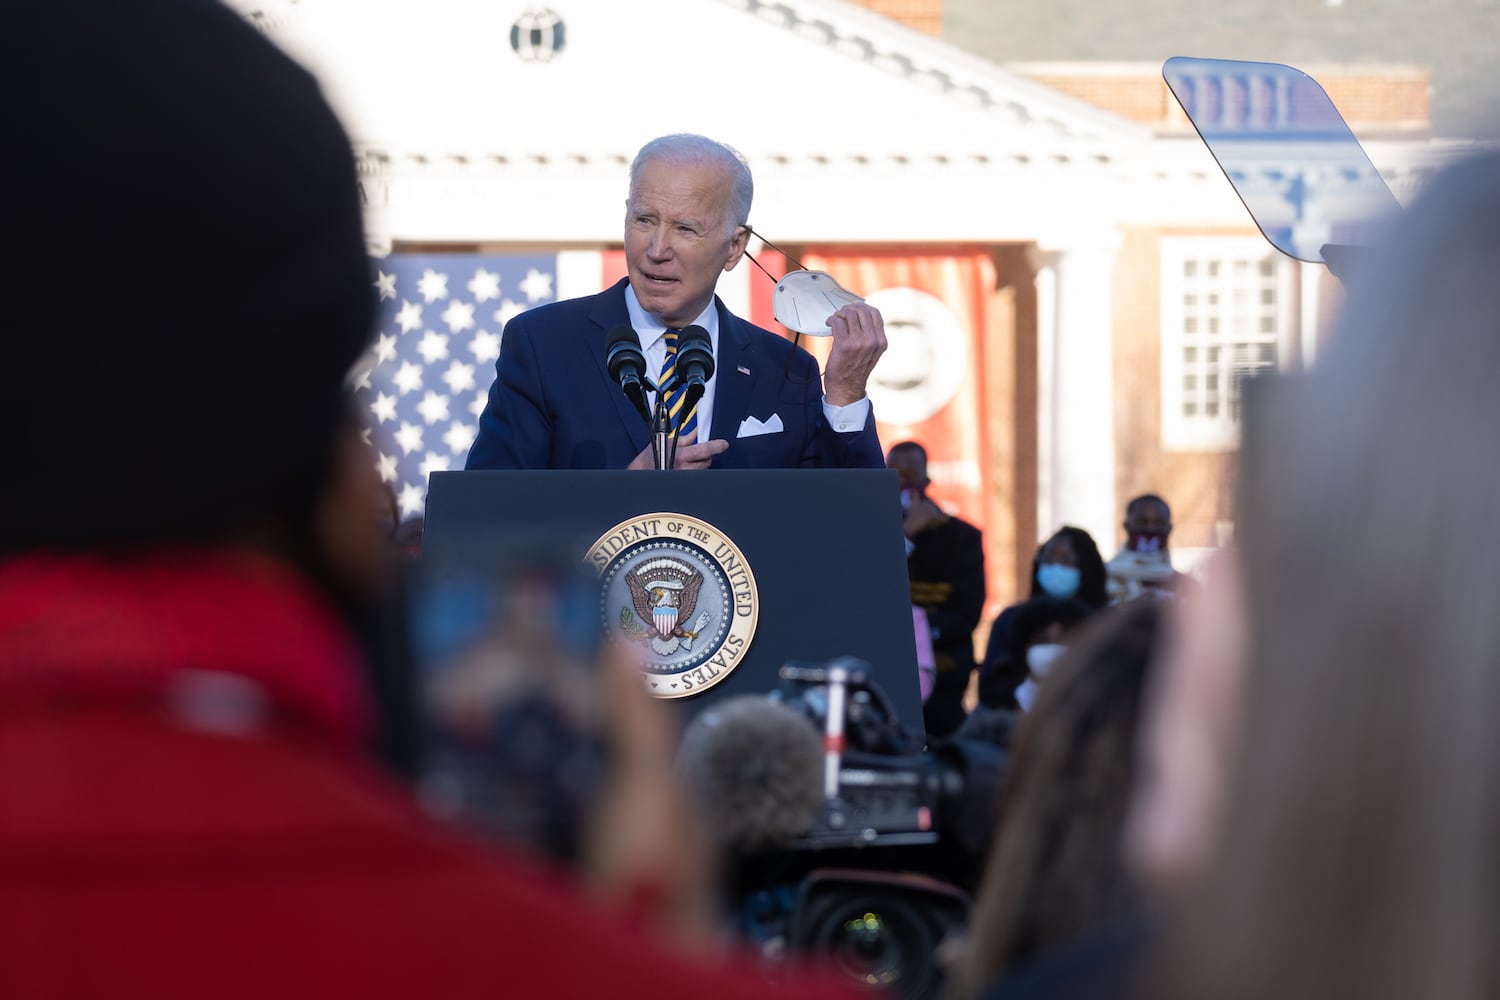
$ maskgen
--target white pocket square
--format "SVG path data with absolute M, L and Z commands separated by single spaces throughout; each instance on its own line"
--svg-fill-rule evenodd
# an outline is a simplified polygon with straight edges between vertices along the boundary
M 737 438 L 743 438 L 781 432 L 784 428 L 779 414 L 774 414 L 763 422 L 753 417 L 748 417 L 743 420 L 739 427 Z

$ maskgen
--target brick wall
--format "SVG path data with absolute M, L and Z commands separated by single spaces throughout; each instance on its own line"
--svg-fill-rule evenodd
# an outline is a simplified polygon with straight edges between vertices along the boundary
M 1191 125 L 1160 75 L 1160 67 L 1154 65 L 1064 64 L 1018 64 L 1009 68 L 1074 97 L 1121 116 L 1166 131 L 1188 130 Z M 1430 71 L 1397 66 L 1367 69 L 1339 67 L 1307 71 L 1321 83 L 1344 118 L 1362 135 L 1388 131 L 1404 132 L 1425 130 L 1429 125 Z
M 1235 453 L 1166 451 L 1161 445 L 1161 284 L 1159 243 L 1164 236 L 1259 235 L 1243 228 L 1159 229 L 1127 229 L 1117 260 L 1113 286 L 1113 327 L 1114 406 L 1116 449 L 1116 495 L 1121 507 L 1131 497 L 1149 492 L 1163 496 L 1172 507 L 1174 524 L 1173 547 L 1182 549 L 1216 546 L 1215 523 L 1235 520 L 1233 510 Z M 1123 540 L 1120 536 L 1096 540 L 1108 558 Z
M 942 0 L 853 0 L 859 5 L 918 30 L 935 37 L 941 36 L 942 30 Z

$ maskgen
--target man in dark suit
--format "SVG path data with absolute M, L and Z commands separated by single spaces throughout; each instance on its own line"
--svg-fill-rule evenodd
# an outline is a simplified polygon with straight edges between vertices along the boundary
M 648 142 L 632 163 L 624 240 L 629 276 L 601 294 L 544 306 L 516 317 L 505 328 L 494 381 L 466 467 L 470 469 L 545 468 L 653 468 L 648 425 L 606 371 L 606 339 L 611 329 L 626 323 L 637 332 L 653 381 L 675 357 L 675 332 L 693 324 L 707 330 L 714 348 L 715 372 L 694 412 L 680 412 L 675 468 L 883 467 L 884 462 L 864 385 L 887 344 L 879 312 L 863 302 L 844 306 L 828 319 L 834 341 L 823 376 L 811 355 L 780 337 L 732 315 L 713 293 L 718 276 L 740 263 L 750 234 L 747 220 L 753 189 L 749 168 L 733 149 L 700 136 L 674 134 Z

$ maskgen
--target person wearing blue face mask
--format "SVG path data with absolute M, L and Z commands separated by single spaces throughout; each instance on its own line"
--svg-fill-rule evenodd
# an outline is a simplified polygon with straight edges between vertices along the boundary
M 1077 600 L 1093 612 L 1107 604 L 1105 564 L 1096 544 L 1087 531 L 1066 525 L 1060 529 L 1039 548 L 1033 567 L 1029 598 L 1048 597 L 1060 600 Z M 991 628 L 984 658 L 980 666 L 980 703 L 993 708 L 1017 708 L 1014 691 L 1027 677 L 1026 663 L 1011 663 L 1010 645 L 1016 618 L 1025 601 L 1007 607 L 997 618 Z

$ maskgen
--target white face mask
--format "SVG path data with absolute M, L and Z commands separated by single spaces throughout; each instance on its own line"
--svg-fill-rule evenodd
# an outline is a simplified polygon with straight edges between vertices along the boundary
M 1051 666 L 1066 650 L 1066 645 L 1055 643 L 1043 643 L 1029 647 L 1026 656 L 1028 669 L 1033 677 L 1039 678 L 1043 677 Z

